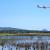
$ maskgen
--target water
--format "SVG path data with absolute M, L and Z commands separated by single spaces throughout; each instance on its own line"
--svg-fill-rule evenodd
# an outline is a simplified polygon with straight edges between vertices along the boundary
M 50 40 L 50 36 L 0 36 L 0 38 L 3 38 L 12 39 L 14 40 L 0 40 L 0 42 L 2 42 L 5 43 L 3 48 L 5 49 L 3 50 L 8 50 L 8 48 L 14 48 L 11 50 L 16 50 L 16 48 L 13 43 L 12 45 L 12 41 L 13 42 L 17 44 L 20 43 L 32 43 L 38 41 L 48 42 L 49 44 Z M 0 45 L 0 50 L 2 50 L 2 45 Z M 20 48 L 20 50 L 24 50 L 26 48 Z M 32 50 L 33 50 L 32 46 L 31 49 Z M 19 48 L 17 49 L 19 50 Z M 22 39 L 23 39 L 23 40 L 22 41 Z M 25 39 L 25 40 L 24 41 L 24 39 Z M 4 41 L 5 42 L 3 42 L 3 41 Z M 5 46 L 6 46 L 6 47 L 5 48 Z

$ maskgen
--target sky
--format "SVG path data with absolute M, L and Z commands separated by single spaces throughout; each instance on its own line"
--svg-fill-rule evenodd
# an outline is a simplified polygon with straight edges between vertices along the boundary
M 41 30 L 45 29 L 50 30 L 50 8 L 44 9 L 41 8 L 37 8 L 37 5 L 44 6 L 42 5 L 49 6 L 50 6 L 50 0 L 0 0 L 0 27 L 11 27 L 24 29 L 35 30 Z

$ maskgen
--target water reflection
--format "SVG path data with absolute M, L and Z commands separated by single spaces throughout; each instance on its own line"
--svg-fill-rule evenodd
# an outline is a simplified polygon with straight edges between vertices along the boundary
M 27 50 L 31 49 L 31 50 L 35 48 L 37 45 L 38 43 L 38 45 L 42 43 L 40 42 L 46 43 L 43 45 L 47 46 L 47 45 L 50 40 L 49 36 L 0 36 L 0 47 L 1 49 L 0 50 L 17 50 L 17 49 L 20 50 Z M 3 39 L 3 38 L 7 38 L 8 39 Z M 35 45 L 35 43 L 36 43 L 36 44 Z M 33 48 L 33 46 L 34 46 L 34 47 Z M 15 49 L 13 49 L 13 48 L 14 48 Z

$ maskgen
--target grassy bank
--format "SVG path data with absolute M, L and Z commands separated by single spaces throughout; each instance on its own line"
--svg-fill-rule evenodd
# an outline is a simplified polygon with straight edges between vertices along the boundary
M 0 36 L 50 36 L 50 33 L 0 33 Z

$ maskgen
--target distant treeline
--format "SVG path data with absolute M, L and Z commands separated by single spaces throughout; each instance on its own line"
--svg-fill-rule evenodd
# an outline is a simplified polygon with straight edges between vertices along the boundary
M 50 33 L 50 31 L 46 31 L 42 30 L 44 31 L 36 30 L 26 30 L 14 28 L 8 28 L 10 27 L 6 28 L 0 28 L 0 33 Z
M 19 31 L 15 30 L 1 30 L 0 33 L 50 33 L 50 31 L 36 31 L 24 30 L 17 30 Z

